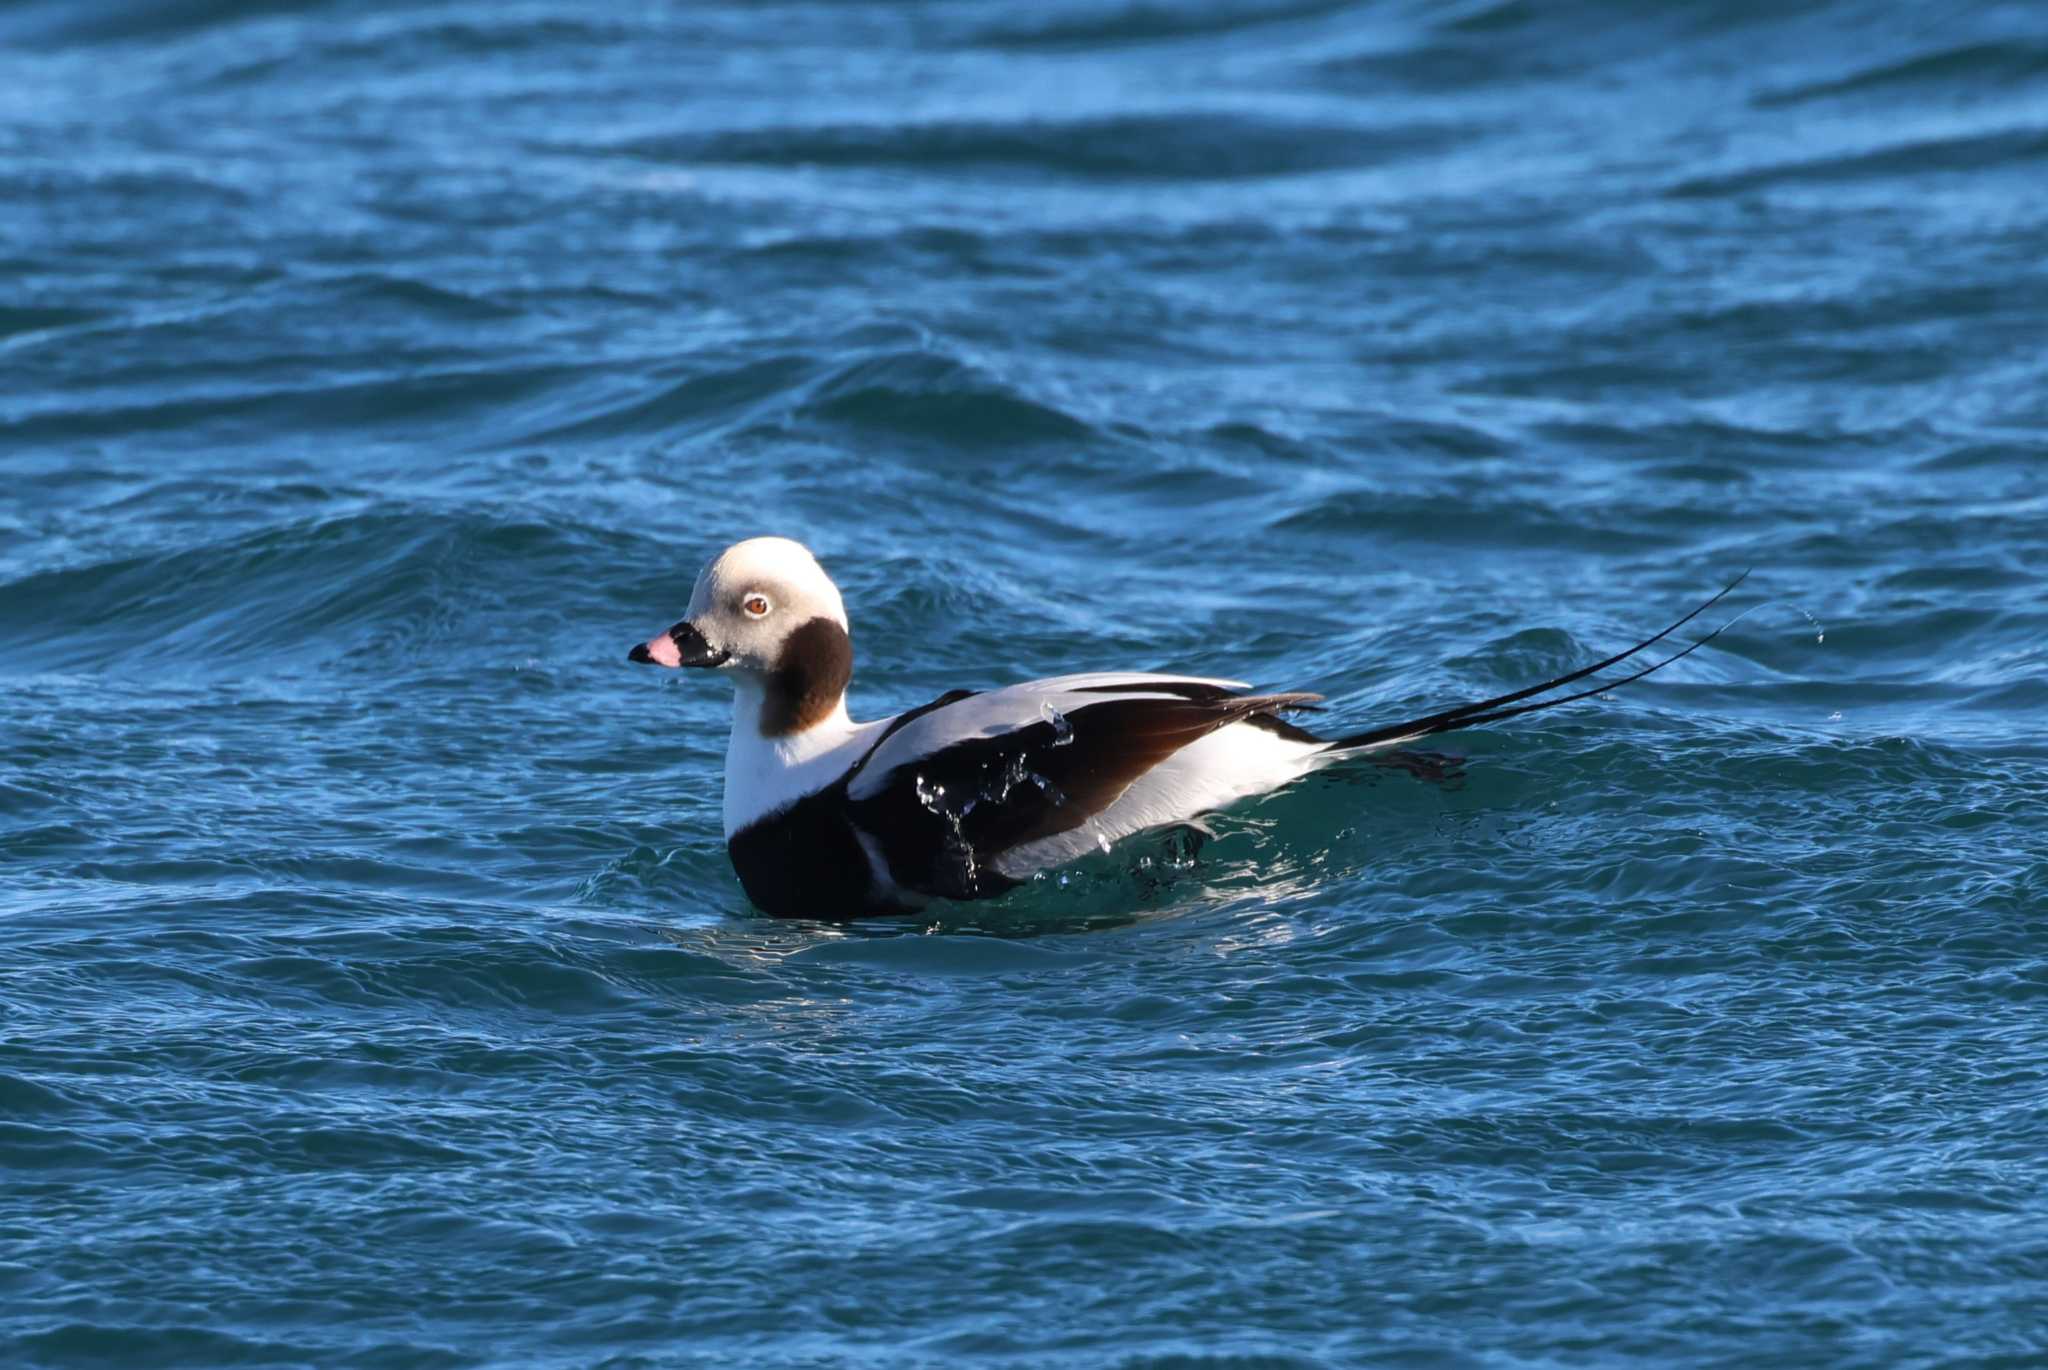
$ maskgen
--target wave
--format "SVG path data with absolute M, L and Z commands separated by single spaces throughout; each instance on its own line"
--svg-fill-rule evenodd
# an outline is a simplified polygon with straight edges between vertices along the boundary
M 0 314 L 0 337 L 16 322 L 19 332 L 6 342 L 10 367 L 35 386 L 0 416 L 0 443 L 48 447 L 127 436 L 172 434 L 185 443 L 264 430 L 343 430 L 355 435 L 388 427 L 412 432 L 413 424 L 459 423 L 533 403 L 586 378 L 593 367 L 580 360 L 549 361 L 528 351 L 511 358 L 485 341 L 531 314 L 525 302 L 400 266 L 323 275 L 266 271 L 210 275 L 184 298 L 165 303 L 143 298 L 106 310 L 38 310 L 17 321 Z M 336 318 L 347 319 L 347 331 L 337 335 Z
M 103 311 L 68 307 L 0 306 L 0 339 L 16 338 L 24 335 L 74 327 L 95 322 L 107 317 Z
M 1096 436 L 1090 424 L 1057 407 L 1031 398 L 965 362 L 925 351 L 899 351 L 868 358 L 843 367 L 814 387 L 799 412 L 816 421 L 889 431 L 895 435 L 976 449 L 1048 442 L 1081 442 Z
M 671 438 L 706 432 L 721 426 L 741 422 L 780 401 L 787 404 L 822 369 L 816 359 L 802 354 L 779 354 L 727 367 L 701 368 L 682 380 L 662 385 L 651 394 L 637 393 L 622 402 L 608 403 L 570 419 L 525 433 L 523 439 L 534 442 L 600 440 L 657 433 Z
M 1876 97 L 1890 104 L 1901 99 L 1939 97 L 1955 100 L 1978 100 L 2000 92 L 1999 87 L 2033 87 L 2048 77 L 2048 46 L 2037 42 L 2000 41 L 1968 43 L 1905 59 L 1879 62 L 1843 76 L 1792 84 L 1759 94 L 1751 102 L 1759 108 L 1776 108 L 1851 97 Z
M 429 67 L 444 63 L 549 54 L 570 47 L 595 47 L 629 43 L 643 36 L 642 26 L 605 16 L 514 11 L 469 20 L 398 12 L 364 30 L 332 29 L 293 33 L 289 42 L 220 46 L 218 66 L 197 82 L 202 86 L 224 89 L 261 85 L 315 65 L 330 70 L 352 67 L 373 79 L 413 67 Z M 266 48 L 252 57 L 250 47 Z
M 1127 3 L 1115 5 L 1047 5 L 1026 22 L 999 22 L 975 33 L 975 41 L 988 47 L 1018 49 L 1090 47 L 1116 47 L 1200 37 L 1239 35 L 1252 30 L 1339 14 L 1354 7 L 1354 0 L 1266 0 L 1252 3 L 1210 3 Z
M 1005 170 L 1051 176 L 1148 181 L 1254 179 L 1374 166 L 1444 151 L 1471 136 L 1464 127 L 1434 123 L 1369 124 L 1292 118 L 1246 112 L 1193 109 L 1086 118 L 913 124 L 831 124 L 651 137 L 614 145 L 611 150 L 626 155 L 682 164 L 739 163 L 777 166 L 913 167 L 922 171 Z
M 1376 544 L 1421 544 L 1438 548 L 1565 550 L 1589 556 L 1612 556 L 1618 551 L 1650 553 L 1669 546 L 1668 532 L 1630 524 L 1628 511 L 1606 508 L 1595 518 L 1581 518 L 1553 502 L 1492 497 L 1470 490 L 1432 494 L 1377 489 L 1341 492 L 1280 515 L 1268 525 L 1273 532 L 1291 535 L 1337 535 L 1368 540 Z
M 254 390 L 239 388 L 227 393 L 58 402 L 0 425 L 0 441 L 45 446 L 169 433 L 188 443 L 248 430 L 323 431 L 354 435 L 430 423 L 455 424 L 470 417 L 497 413 L 510 402 L 532 400 L 583 374 L 582 368 L 542 363 L 520 366 L 460 368 Z
M 1949 136 L 1906 140 L 1873 148 L 1820 157 L 1790 159 L 1751 167 L 1682 178 L 1664 192 L 1675 199 L 1727 196 L 1780 186 L 1928 177 L 1941 174 L 1996 171 L 2011 172 L 2048 158 L 2048 131 L 2033 126 Z
M 107 42 L 169 39 L 250 20 L 341 6 L 334 2 L 305 4 L 292 0 L 142 0 L 138 3 L 72 3 L 68 0 L 25 5 L 7 19 L 14 34 L 38 43 Z
M 731 432 L 783 440 L 794 430 L 818 427 L 882 432 L 904 439 L 970 450 L 1048 443 L 1078 443 L 1098 436 L 1092 424 L 1056 405 L 1035 398 L 972 363 L 926 348 L 889 345 L 902 336 L 901 329 L 870 329 L 830 341 L 828 348 L 853 356 L 834 365 L 812 352 L 785 352 L 730 366 L 697 364 L 683 380 L 666 379 L 584 408 L 566 420 L 521 432 L 523 442 L 598 442 L 656 434 L 671 444 Z
M 477 619 L 506 611 L 501 588 L 507 582 L 573 587 L 607 551 L 600 536 L 573 525 L 384 505 L 341 516 L 290 519 L 217 541 L 33 573 L 0 585 L 0 657 L 6 673 L 150 671 L 200 675 L 261 660 L 273 675 L 313 674 L 351 657 L 372 657 L 382 666 L 440 650 L 476 628 Z M 561 610 L 546 610 L 523 623 L 521 640 L 530 641 L 538 625 L 560 622 Z

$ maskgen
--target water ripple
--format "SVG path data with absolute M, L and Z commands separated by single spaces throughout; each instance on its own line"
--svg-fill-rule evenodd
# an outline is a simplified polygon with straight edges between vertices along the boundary
M 2042 23 L 2029 7 L 1973 2 L 1927 17 L 1846 5 L 1059 0 L 1055 5 L 425 6 L 24 2 L 0 9 L 0 271 L 0 1076 L 0 1359 L 20 1364 L 844 1364 L 1865 1363 L 2038 1360 L 2048 798 L 2048 410 L 2043 404 Z M 1653 681 L 1445 741 L 1456 776 L 1348 766 L 1214 818 L 1206 841 L 1140 839 L 986 903 L 851 926 L 755 917 L 726 859 L 718 789 L 730 704 L 719 680 L 629 668 L 623 650 L 677 617 L 707 551 L 762 531 L 809 540 L 842 583 L 854 619 L 856 716 L 1060 670 L 1167 667 L 1324 692 L 1332 732 L 1501 692 L 1620 647 L 1750 566 L 1742 623 Z

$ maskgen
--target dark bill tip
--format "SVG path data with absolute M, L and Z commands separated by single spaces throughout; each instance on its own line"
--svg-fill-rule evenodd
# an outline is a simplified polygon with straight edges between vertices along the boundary
M 627 655 L 630 662 L 650 664 L 667 668 L 710 668 L 722 665 L 730 659 L 729 651 L 712 648 L 697 629 L 686 620 L 643 643 L 632 647 Z

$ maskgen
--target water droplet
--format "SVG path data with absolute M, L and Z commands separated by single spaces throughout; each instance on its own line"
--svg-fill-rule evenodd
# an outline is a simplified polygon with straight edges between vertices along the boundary
M 972 842 L 966 837 L 962 824 L 962 816 L 973 807 L 973 800 L 957 812 L 942 803 L 947 792 L 944 786 L 932 782 L 920 772 L 914 779 L 914 791 L 921 805 L 944 821 L 950 830 L 952 846 L 959 854 L 965 879 L 971 887 L 977 879 L 978 861 Z
M 1041 701 L 1041 717 L 1053 727 L 1052 745 L 1056 747 L 1068 745 L 1073 741 L 1074 731 L 1071 722 L 1049 700 Z
M 1007 801 L 1012 791 L 1024 779 L 1027 772 L 1023 755 L 1019 753 L 1011 756 L 1005 768 L 992 784 L 983 788 L 983 797 L 1000 804 Z
M 1800 605 L 1786 600 L 1770 600 L 1751 606 L 1726 621 L 1715 633 L 1724 632 L 1758 611 L 1775 607 L 1788 608 L 1802 616 L 1815 630 L 1815 641 L 1817 645 L 1825 643 L 1825 625 L 1813 614 Z
M 1816 631 L 1815 641 L 1817 645 L 1825 643 L 1825 626 L 1817 617 L 1800 605 L 1786 601 L 1779 601 L 1803 616 Z

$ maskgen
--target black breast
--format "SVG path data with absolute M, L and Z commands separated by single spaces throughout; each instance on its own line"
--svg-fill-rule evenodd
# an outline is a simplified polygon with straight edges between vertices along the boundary
M 729 856 L 750 901 L 770 916 L 839 919 L 886 911 L 888 905 L 879 898 L 869 861 L 847 821 L 839 786 L 805 798 L 736 832 L 728 840 Z

